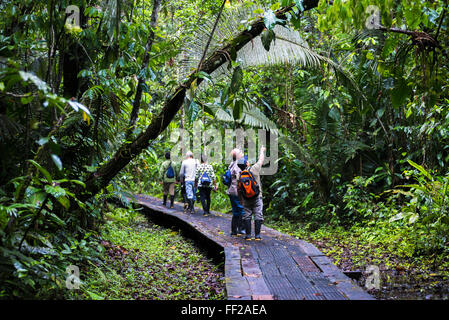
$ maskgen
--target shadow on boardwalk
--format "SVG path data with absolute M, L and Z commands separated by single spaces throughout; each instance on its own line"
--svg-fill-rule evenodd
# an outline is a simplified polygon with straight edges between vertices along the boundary
M 202 216 L 202 211 L 198 209 L 196 214 L 186 214 L 178 202 L 173 209 L 164 207 L 160 199 L 144 195 L 136 195 L 136 202 L 144 207 L 149 214 L 176 224 L 183 228 L 195 233 L 203 241 L 208 241 L 207 245 L 214 247 L 217 252 L 224 252 L 225 257 L 225 274 L 227 295 L 228 299 L 237 300 L 269 300 L 273 299 L 286 300 L 370 300 L 374 298 L 367 293 L 339 270 L 333 263 L 314 246 L 306 242 L 264 226 L 261 231 L 262 241 L 247 241 L 242 238 L 229 236 L 231 215 L 215 212 L 206 217 Z

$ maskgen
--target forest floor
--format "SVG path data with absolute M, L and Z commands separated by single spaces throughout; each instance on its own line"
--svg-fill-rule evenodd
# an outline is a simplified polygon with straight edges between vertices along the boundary
M 210 300 L 226 298 L 223 265 L 217 265 L 202 252 L 193 241 L 183 236 L 178 231 L 161 227 L 153 223 L 136 211 L 116 208 L 105 213 L 105 222 L 100 229 L 99 243 L 106 249 L 102 259 L 81 268 L 80 277 L 83 284 L 80 290 L 69 290 L 66 299 L 155 299 L 164 300 L 187 299 L 201 299 Z M 449 257 L 443 254 L 426 257 L 410 257 L 388 243 L 371 242 L 365 237 L 360 237 L 361 230 L 346 230 L 323 227 L 311 232 L 302 224 L 286 221 L 271 221 L 268 217 L 266 224 L 270 227 L 312 243 L 325 254 L 343 271 L 359 271 L 362 275 L 358 281 L 359 286 L 364 287 L 367 275 L 365 271 L 367 266 L 374 265 L 379 267 L 381 278 L 380 289 L 368 291 L 378 299 L 387 300 L 415 300 L 449 299 Z
M 283 221 L 267 222 L 267 225 L 280 231 L 298 237 L 315 245 L 322 252 L 332 259 L 334 263 L 343 271 L 359 271 L 361 275 L 357 282 L 361 287 L 365 287 L 365 282 L 368 275 L 366 268 L 371 265 L 379 266 L 380 276 L 380 288 L 367 291 L 378 299 L 385 300 L 449 300 L 449 257 L 445 254 L 426 256 L 408 256 L 388 243 L 373 243 L 360 236 L 360 231 L 336 229 L 326 227 L 313 231 L 306 231 L 304 225 Z
M 212 300 L 225 298 L 225 287 L 223 266 L 214 264 L 192 241 L 184 237 L 177 231 L 161 227 L 152 223 L 139 213 L 124 209 L 117 208 L 105 214 L 106 222 L 101 228 L 99 243 L 106 249 L 101 261 L 82 267 L 80 271 L 80 277 L 82 284 L 80 290 L 69 290 L 66 299 L 87 299 L 154 300 L 201 299 Z

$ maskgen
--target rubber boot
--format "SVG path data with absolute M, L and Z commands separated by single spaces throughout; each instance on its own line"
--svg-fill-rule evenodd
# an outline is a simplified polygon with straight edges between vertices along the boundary
M 261 227 L 263 221 L 261 220 L 255 220 L 255 240 L 262 240 L 262 239 L 260 235 Z
M 231 236 L 235 236 L 238 235 L 238 230 L 239 218 L 241 217 L 235 216 L 233 214 L 231 221 Z
M 167 195 L 163 195 L 163 206 L 166 206 L 167 199 Z
M 245 235 L 245 240 L 251 240 L 251 219 L 247 219 L 245 220 L 244 221 L 246 234 Z
M 189 209 L 188 209 L 190 214 L 194 214 L 195 213 L 194 206 L 194 200 L 189 199 L 188 202 L 189 200 Z
M 176 196 L 172 195 L 170 197 L 170 208 L 173 208 L 174 206 L 174 197 Z
M 187 209 L 187 213 L 191 214 L 192 212 L 191 207 L 192 209 L 192 200 L 188 199 L 187 200 L 187 205 L 188 203 Z
M 237 220 L 237 234 L 238 236 L 243 235 L 245 235 L 245 226 L 244 222 L 243 217 L 244 216 L 240 215 Z

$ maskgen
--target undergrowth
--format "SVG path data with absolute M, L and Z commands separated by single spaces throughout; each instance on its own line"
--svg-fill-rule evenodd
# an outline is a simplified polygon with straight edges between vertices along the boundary
M 105 216 L 106 222 L 102 227 L 100 233 L 101 243 L 105 249 L 105 254 L 101 261 L 91 262 L 80 269 L 80 279 L 82 283 L 79 290 L 68 290 L 67 299 L 156 299 L 164 300 L 187 299 L 221 299 L 225 297 L 224 285 L 220 266 L 216 266 L 200 252 L 190 240 L 183 237 L 176 231 L 160 227 L 151 223 L 144 217 L 131 210 L 117 208 L 111 210 Z

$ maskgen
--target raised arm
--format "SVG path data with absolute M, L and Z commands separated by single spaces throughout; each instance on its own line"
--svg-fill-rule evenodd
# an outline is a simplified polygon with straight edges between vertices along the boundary
M 265 153 L 266 149 L 264 146 L 261 146 L 259 155 L 258 164 L 262 167 L 265 157 Z

